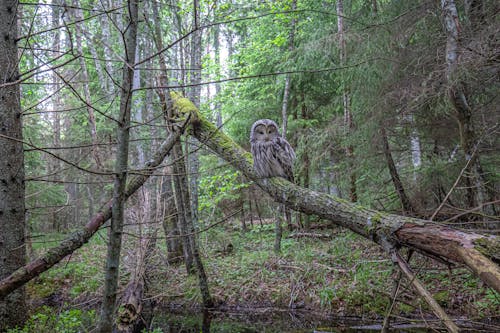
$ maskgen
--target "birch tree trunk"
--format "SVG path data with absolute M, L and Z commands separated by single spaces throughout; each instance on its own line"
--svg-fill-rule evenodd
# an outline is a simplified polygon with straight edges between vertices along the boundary
M 282 134 L 283 138 L 286 138 L 288 119 L 288 112 L 289 98 L 291 86 L 291 75 L 292 74 L 288 73 L 285 78 L 285 83 L 283 96 L 282 107 Z M 288 52 L 290 57 L 294 49 L 295 30 L 296 24 L 296 18 L 293 16 L 290 26 L 288 45 Z M 297 0 L 292 0 L 291 11 L 295 11 L 297 7 Z
M 444 23 L 444 28 L 446 35 L 446 79 L 448 83 L 448 91 L 450 100 L 455 110 L 456 118 L 459 124 L 461 142 L 461 146 L 465 157 L 465 163 L 469 165 L 468 170 L 471 174 L 464 177 L 467 194 L 466 197 L 469 208 L 473 208 L 484 203 L 486 195 L 484 187 L 484 180 L 481 170 L 479 154 L 476 147 L 479 143 L 474 126 L 473 119 L 473 110 L 466 92 L 466 83 L 459 78 L 459 43 L 460 23 L 457 8 L 454 0 L 441 0 L 441 5 Z
M 109 234 L 108 252 L 107 257 L 105 283 L 99 328 L 100 333 L 112 332 L 113 328 L 113 317 L 118 287 L 119 270 L 125 202 L 127 198 L 125 193 L 126 187 L 128 162 L 129 140 L 130 118 L 131 111 L 133 78 L 134 72 L 133 66 L 135 62 L 135 54 L 137 42 L 138 8 L 138 0 L 128 0 L 128 10 L 129 22 L 124 35 L 125 62 L 123 68 L 123 77 L 121 86 L 120 107 L 120 114 L 118 120 L 117 143 L 117 153 L 115 167 L 115 175 L 112 214 L 111 226 Z
M 291 75 L 292 74 L 288 73 L 285 78 L 285 84 L 283 96 L 282 107 L 282 134 L 283 138 L 286 138 L 287 129 L 288 125 L 288 114 L 289 98 L 291 87 Z M 293 16 L 290 26 L 288 46 L 289 58 L 294 50 L 295 36 L 295 32 L 297 20 Z M 293 229 L 292 220 L 292 215 L 290 210 L 283 206 L 281 209 L 283 213 L 283 217 L 286 222 L 287 226 L 290 231 Z M 295 11 L 297 7 L 297 0 L 292 0 L 291 9 L 293 11 Z M 278 234 L 281 235 L 281 232 Z
M 3 279 L 26 263 L 25 232 L 25 200 L 24 169 L 24 155 L 22 141 L 22 123 L 19 84 L 3 85 L 18 80 L 18 59 L 17 48 L 18 20 L 17 16 L 19 5 L 18 0 L 7 0 L 0 2 L 0 139 L 0 228 L 0 278 Z M 4 331 L 9 327 L 22 326 L 26 318 L 28 311 L 25 300 L 26 296 L 24 288 L 20 288 L 0 301 L 0 331 Z
M 411 154 L 413 169 L 413 179 L 416 184 L 418 180 L 418 172 L 422 164 L 421 159 L 421 150 L 420 137 L 416 127 L 415 121 L 413 115 L 410 115 L 408 119 L 412 128 L 410 136 L 410 140 Z

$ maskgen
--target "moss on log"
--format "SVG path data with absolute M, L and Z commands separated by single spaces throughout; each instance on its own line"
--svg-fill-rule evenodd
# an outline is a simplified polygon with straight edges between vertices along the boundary
M 267 178 L 258 178 L 253 170 L 253 160 L 251 155 L 201 115 L 196 107 L 187 99 L 172 91 L 171 96 L 175 107 L 180 114 L 190 114 L 193 120 L 188 131 L 215 153 L 239 170 L 247 177 L 252 180 L 275 200 L 294 210 L 309 214 L 314 214 L 330 221 L 335 224 L 349 229 L 373 241 L 387 249 L 387 243 L 395 247 L 406 246 L 416 250 L 422 254 L 466 265 L 480 278 L 500 293 L 500 267 L 492 261 L 498 262 L 500 241 L 499 236 L 486 236 L 471 232 L 464 232 L 429 221 L 415 218 L 381 212 L 349 202 L 338 197 L 301 187 L 279 177 Z

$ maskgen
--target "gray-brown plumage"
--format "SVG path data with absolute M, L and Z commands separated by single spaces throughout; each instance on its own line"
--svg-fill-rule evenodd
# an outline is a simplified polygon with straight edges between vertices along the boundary
M 259 177 L 264 178 L 278 176 L 282 177 L 292 182 L 294 181 L 292 165 L 295 158 L 296 157 L 294 151 L 288 142 L 280 135 L 277 124 L 273 121 L 269 119 L 260 119 L 252 125 L 250 136 L 251 147 L 254 163 L 254 170 Z

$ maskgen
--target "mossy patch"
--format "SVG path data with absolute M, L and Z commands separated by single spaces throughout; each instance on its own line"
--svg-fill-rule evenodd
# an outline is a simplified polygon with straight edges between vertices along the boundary
M 498 238 L 488 237 L 482 237 L 475 240 L 474 241 L 475 249 L 477 250 L 484 255 L 490 258 L 494 258 L 498 261 L 500 261 L 500 242 Z

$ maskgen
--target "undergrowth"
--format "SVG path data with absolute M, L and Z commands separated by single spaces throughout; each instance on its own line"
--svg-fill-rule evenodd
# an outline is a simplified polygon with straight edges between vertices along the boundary
M 313 231 L 316 235 L 321 233 L 333 235 L 330 239 L 307 238 L 294 238 L 292 233 L 285 231 L 282 243 L 282 254 L 273 254 L 274 230 L 273 222 L 252 226 L 249 231 L 244 232 L 235 224 L 210 229 L 199 236 L 201 250 L 213 298 L 219 307 L 252 309 L 262 308 L 277 309 L 303 309 L 338 316 L 357 316 L 365 318 L 381 318 L 386 314 L 395 275 L 392 264 L 380 247 L 346 230 Z M 26 326 L 8 332 L 84 332 L 95 323 L 95 312 L 103 284 L 103 270 L 106 252 L 105 233 L 102 232 L 80 249 L 28 284 L 27 289 L 33 305 L 33 312 Z M 414 255 L 411 264 L 422 281 L 449 314 L 477 319 L 497 316 L 500 305 L 500 296 L 463 268 L 450 270 L 428 259 Z M 165 252 L 165 242 L 159 238 L 152 268 L 148 272 L 148 298 L 159 304 L 191 309 L 199 305 L 201 301 L 196 275 L 188 276 L 182 264 L 168 264 Z M 433 316 L 426 304 L 407 285 L 407 281 L 403 280 L 393 314 L 400 316 Z M 120 277 L 123 284 L 127 282 L 130 255 L 135 251 L 133 242 L 126 240 L 123 255 L 124 268 Z M 232 243 L 232 250 L 229 254 L 224 249 Z M 39 247 L 34 250 L 39 254 L 43 252 L 43 248 Z
M 55 308 L 47 306 L 43 306 L 37 309 L 36 313 L 31 316 L 23 328 L 16 328 L 7 330 L 7 333 L 31 333 L 35 332 L 68 333 L 89 332 L 94 326 L 96 318 L 96 311 L 94 310 L 85 311 L 80 309 L 69 309 L 61 311 Z
M 234 225 L 210 230 L 200 237 L 207 273 L 209 277 L 212 295 L 218 305 L 229 307 L 299 309 L 304 308 L 329 314 L 380 318 L 386 314 L 395 275 L 392 263 L 379 246 L 349 231 L 339 229 L 333 232 L 334 236 L 328 240 L 312 238 L 292 238 L 293 233 L 285 232 L 282 244 L 282 253 L 278 255 L 273 254 L 274 228 L 273 222 L 262 225 L 256 225 L 246 232 Z M 487 287 L 464 268 L 452 269 L 451 280 L 447 268 L 429 259 L 414 255 L 411 264 L 429 290 L 443 307 L 453 315 L 465 315 L 479 319 L 495 316 L 499 305 L 499 295 Z M 152 294 L 161 295 L 157 298 L 167 304 L 175 304 L 188 307 L 201 303 L 196 277 L 187 277 L 183 265 L 159 270 L 160 277 L 153 274 Z M 394 312 L 396 315 L 411 316 L 432 315 L 425 302 L 418 298 L 403 278 Z M 223 250 L 231 242 L 234 251 L 225 255 Z M 330 229 L 324 234 L 332 234 Z

